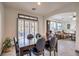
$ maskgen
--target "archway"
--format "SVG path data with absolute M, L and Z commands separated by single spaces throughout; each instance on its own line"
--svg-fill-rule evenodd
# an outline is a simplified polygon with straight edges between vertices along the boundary
M 59 39 L 64 39 L 64 41 L 59 41 L 59 44 L 60 45 L 58 49 L 61 49 L 59 50 L 59 55 L 62 55 L 61 50 L 64 52 L 64 55 L 68 55 L 68 54 L 65 53 L 70 51 L 69 50 L 71 51 L 69 55 L 75 55 L 75 43 L 74 43 L 76 39 L 76 12 L 66 12 L 66 13 L 61 13 L 53 16 L 48 17 L 48 19 L 47 19 L 47 31 L 52 30 L 52 32 L 55 32 L 55 34 L 59 34 L 60 35 L 60 37 L 63 37 L 63 38 L 59 38 Z M 65 49 L 69 48 L 68 51 L 65 50 Z M 64 30 L 64 33 L 62 33 L 62 30 Z M 60 32 L 60 33 L 57 33 L 57 32 Z M 62 42 L 64 42 L 63 44 Z M 72 46 L 71 48 L 70 46 Z M 73 54 L 71 52 L 73 52 Z M 65 41 L 65 40 L 67 40 Z M 63 48 L 63 47 L 65 47 Z M 62 34 L 63 34 L 63 35 Z M 68 41 L 67 41 L 68 40 Z M 67 45 L 66 44 L 67 44 Z M 60 48 L 61 47 L 61 48 Z M 72 51 L 73 50 L 73 51 Z

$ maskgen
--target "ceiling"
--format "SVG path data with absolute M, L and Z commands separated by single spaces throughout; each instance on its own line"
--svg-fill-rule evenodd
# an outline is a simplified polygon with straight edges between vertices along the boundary
M 76 21 L 72 19 L 74 18 L 74 16 L 76 16 L 76 12 L 61 13 L 61 14 L 59 14 L 49 17 L 49 20 L 67 21 L 68 23 L 69 21 Z M 76 17 L 75 18 L 76 18 Z
M 7 8 L 7 5 L 9 7 L 22 9 L 35 14 L 41 15 L 44 16 L 42 15 L 47 15 L 49 13 L 54 11 L 67 5 L 68 6 L 72 4 L 72 2 L 66 2 L 68 3 L 64 2 L 41 2 L 41 5 L 37 5 L 37 2 L 4 2 L 4 4 Z M 32 8 L 36 8 L 36 10 L 32 10 Z

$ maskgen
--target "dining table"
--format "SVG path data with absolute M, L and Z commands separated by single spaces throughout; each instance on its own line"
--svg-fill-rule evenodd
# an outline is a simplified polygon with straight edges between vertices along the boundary
M 23 56 L 27 54 L 29 54 L 31 57 L 30 53 L 31 55 L 31 51 L 30 51 L 34 46 L 35 48 L 36 42 L 33 41 L 35 40 L 31 40 L 29 45 L 29 40 L 25 39 L 27 40 L 23 42 L 23 40 L 20 40 L 18 41 L 19 45 L 19 56 Z M 57 48 L 58 44 L 56 44 L 56 51 L 58 51 Z M 47 41 L 47 40 L 46 39 L 46 41 Z
M 18 40 L 19 48 L 19 55 L 22 56 L 30 53 L 30 48 L 31 50 L 34 46 L 35 47 L 36 42 L 35 44 L 34 40 L 31 40 L 29 45 L 29 40 L 27 38 L 24 42 L 24 40 Z

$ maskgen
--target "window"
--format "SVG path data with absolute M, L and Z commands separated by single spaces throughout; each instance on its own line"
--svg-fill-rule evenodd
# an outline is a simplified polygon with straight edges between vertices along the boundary
M 49 30 L 56 31 L 61 31 L 62 29 L 62 24 L 60 22 L 50 21 L 49 22 L 48 26 L 49 24 Z
M 56 22 L 50 22 L 50 30 L 53 30 L 51 31 L 56 30 Z
M 17 31 L 18 35 L 19 36 L 17 36 L 19 40 L 20 43 L 18 43 L 22 45 L 25 44 L 29 44 L 29 40 L 27 38 L 28 33 L 29 34 L 33 34 L 34 35 L 34 39 L 31 41 L 35 43 L 36 43 L 37 40 L 36 40 L 35 36 L 38 32 L 38 21 L 37 19 L 36 21 L 37 17 L 35 18 L 34 16 L 34 18 L 31 16 L 29 16 L 25 15 L 27 16 L 20 14 L 18 16 L 18 27 L 17 25 L 18 33 Z M 34 43 L 32 43 L 32 44 L 33 44 Z
M 62 24 L 60 23 L 56 23 L 57 25 L 57 30 L 60 31 L 62 30 Z

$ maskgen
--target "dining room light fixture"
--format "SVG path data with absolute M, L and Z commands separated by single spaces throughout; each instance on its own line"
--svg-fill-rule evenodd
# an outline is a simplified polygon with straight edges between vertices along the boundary
M 41 5 L 41 3 L 39 2 L 36 3 L 39 5 Z

